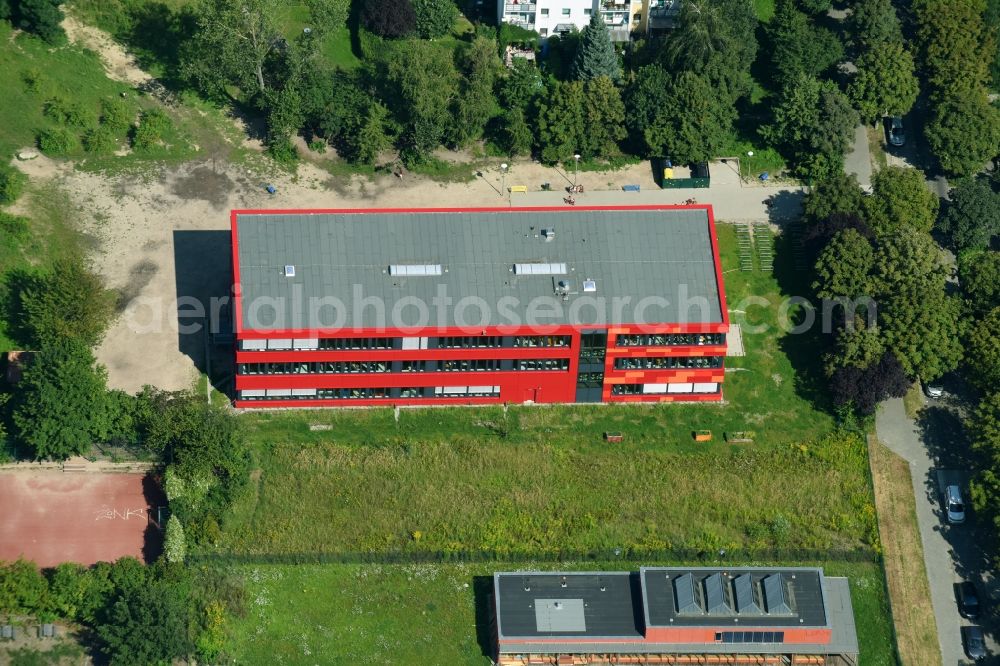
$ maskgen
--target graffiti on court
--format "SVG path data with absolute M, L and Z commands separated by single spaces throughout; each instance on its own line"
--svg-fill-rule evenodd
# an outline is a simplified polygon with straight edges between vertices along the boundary
M 96 520 L 128 520 L 134 518 L 145 520 L 147 519 L 147 508 L 128 509 L 103 508 L 97 511 Z

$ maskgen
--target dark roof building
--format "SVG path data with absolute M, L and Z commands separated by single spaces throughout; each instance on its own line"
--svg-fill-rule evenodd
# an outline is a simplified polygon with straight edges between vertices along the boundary
M 680 206 L 395 210 L 232 211 L 237 407 L 291 407 L 513 403 L 720 401 L 728 320 L 714 220 L 710 206 Z
M 847 578 L 827 578 L 819 568 L 696 568 L 651 567 L 635 572 L 516 572 L 495 574 L 493 601 L 499 665 L 639 663 L 676 664 L 824 664 L 828 666 L 856 666 L 858 657 L 858 644 Z

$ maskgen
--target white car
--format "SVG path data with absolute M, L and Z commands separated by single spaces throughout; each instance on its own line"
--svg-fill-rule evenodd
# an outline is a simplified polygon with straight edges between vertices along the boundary
M 933 399 L 939 399 L 943 397 L 944 391 L 943 387 L 939 384 L 924 384 L 924 392 L 927 397 Z
M 961 524 L 965 522 L 965 508 L 959 486 L 955 485 L 948 485 L 945 490 L 945 505 L 948 524 Z

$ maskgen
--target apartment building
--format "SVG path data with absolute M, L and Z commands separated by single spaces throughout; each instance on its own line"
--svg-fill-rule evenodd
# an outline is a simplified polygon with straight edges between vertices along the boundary
M 616 42 L 628 42 L 632 32 L 644 25 L 645 5 L 650 2 L 663 2 L 668 0 L 497 0 L 498 20 L 535 31 L 543 38 L 582 29 L 588 24 L 595 13 L 603 18 L 611 33 L 612 40 Z

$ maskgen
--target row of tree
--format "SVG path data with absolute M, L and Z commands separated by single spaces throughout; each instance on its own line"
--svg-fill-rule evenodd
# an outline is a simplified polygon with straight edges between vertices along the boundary
M 76 623 L 87 628 L 98 652 L 113 666 L 146 666 L 150 664 L 169 663 L 195 656 L 210 662 L 220 656 L 226 636 L 226 617 L 244 613 L 243 591 L 239 583 L 212 569 L 190 569 L 161 560 L 148 568 L 135 558 L 123 558 L 113 563 L 101 562 L 89 568 L 69 562 L 41 572 L 34 563 L 22 560 L 0 564 L 0 615 L 11 617 L 33 616 L 43 621 L 60 620 Z
M 928 382 L 957 367 L 962 358 L 962 302 L 945 290 L 949 272 L 939 247 L 930 235 L 940 207 L 936 196 L 925 187 L 923 173 L 911 168 L 887 167 L 874 174 L 872 195 L 865 195 L 854 178 L 840 174 L 824 180 L 808 196 L 805 204 L 807 249 L 815 259 L 814 291 L 819 298 L 836 304 L 837 324 L 825 360 L 834 400 L 838 406 L 850 405 L 863 414 L 871 414 L 882 399 L 902 396 L 917 377 Z
M 912 7 L 917 23 L 917 32 L 931 104 L 931 117 L 925 128 L 925 139 L 946 174 L 954 176 L 968 176 L 979 172 L 987 162 L 996 156 L 1000 147 L 1000 112 L 989 101 L 987 85 L 990 80 L 989 66 L 996 48 L 995 36 L 985 23 L 986 0 L 955 0 L 945 3 L 928 0 L 915 0 Z

